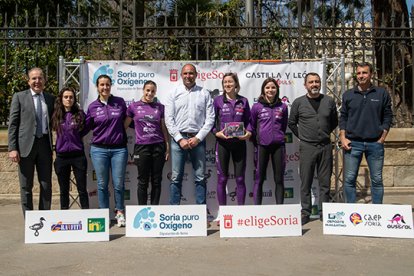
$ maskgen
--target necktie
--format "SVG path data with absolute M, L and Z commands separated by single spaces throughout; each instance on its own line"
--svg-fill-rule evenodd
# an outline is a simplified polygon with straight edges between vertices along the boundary
M 43 114 L 42 110 L 41 95 L 39 94 L 36 95 L 37 99 L 37 103 L 36 116 L 37 124 L 36 133 L 36 137 L 41 138 L 43 135 L 43 129 L 42 124 L 43 122 L 42 118 Z

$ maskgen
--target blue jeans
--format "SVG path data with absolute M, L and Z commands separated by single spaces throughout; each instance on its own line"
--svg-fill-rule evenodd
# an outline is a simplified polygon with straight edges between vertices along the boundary
M 102 148 L 94 146 L 91 146 L 91 158 L 96 174 L 97 179 L 98 195 L 99 208 L 109 208 L 109 194 L 108 190 L 109 178 L 109 172 L 111 168 L 113 188 L 114 186 L 115 209 L 119 211 L 124 211 L 124 191 L 125 187 L 124 182 L 128 153 L 127 148 L 118 148 L 114 149 Z
M 183 179 L 185 162 L 189 154 L 192 163 L 195 186 L 195 195 L 197 204 L 206 204 L 206 192 L 205 173 L 206 161 L 205 148 L 206 146 L 205 141 L 200 142 L 195 148 L 184 150 L 180 147 L 178 143 L 171 139 L 171 150 L 172 172 L 170 188 L 170 205 L 179 205 L 181 200 L 182 181 Z
M 376 142 L 367 142 L 351 141 L 351 150 L 347 151 L 344 151 L 344 179 L 345 199 L 347 203 L 356 203 L 356 181 L 358 174 L 360 164 L 362 159 L 362 155 L 364 154 L 369 168 L 371 181 L 371 189 L 372 203 L 377 204 L 381 204 L 383 200 L 384 189 L 383 187 L 382 172 L 384 160 L 384 145 Z

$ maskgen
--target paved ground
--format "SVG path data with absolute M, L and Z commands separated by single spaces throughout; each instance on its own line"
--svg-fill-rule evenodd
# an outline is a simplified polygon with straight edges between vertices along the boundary
M 414 275 L 414 240 L 406 239 L 375 238 L 340 236 L 328 236 L 322 234 L 322 223 L 317 220 L 303 226 L 303 237 L 221 239 L 215 223 L 208 231 L 208 238 L 128 238 L 124 236 L 125 230 L 112 227 L 110 231 L 110 242 L 58 244 L 24 244 L 24 223 L 19 203 L 15 200 L 0 199 L 0 219 L 2 227 L 0 229 L 0 275 L 112 275 L 116 273 L 120 275 L 236 275 L 401 275 Z M 384 203 L 409 204 L 414 205 L 414 195 L 387 196 Z

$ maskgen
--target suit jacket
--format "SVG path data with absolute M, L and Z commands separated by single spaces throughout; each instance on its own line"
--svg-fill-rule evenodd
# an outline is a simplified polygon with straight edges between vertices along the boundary
M 30 89 L 14 93 L 12 100 L 10 111 L 8 134 L 8 151 L 17 150 L 21 157 L 27 157 L 31 151 L 33 146 L 35 137 L 37 124 L 36 119 L 35 108 L 32 95 Z M 49 125 L 48 130 L 51 149 L 52 149 L 51 120 L 54 108 L 55 97 L 47 93 L 43 92 L 48 111 L 48 116 L 47 120 Z

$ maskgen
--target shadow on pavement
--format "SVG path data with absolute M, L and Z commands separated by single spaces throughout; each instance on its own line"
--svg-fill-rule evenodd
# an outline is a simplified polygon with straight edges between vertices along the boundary
M 110 234 L 109 240 L 112 241 L 116 240 L 125 236 L 125 234 Z

